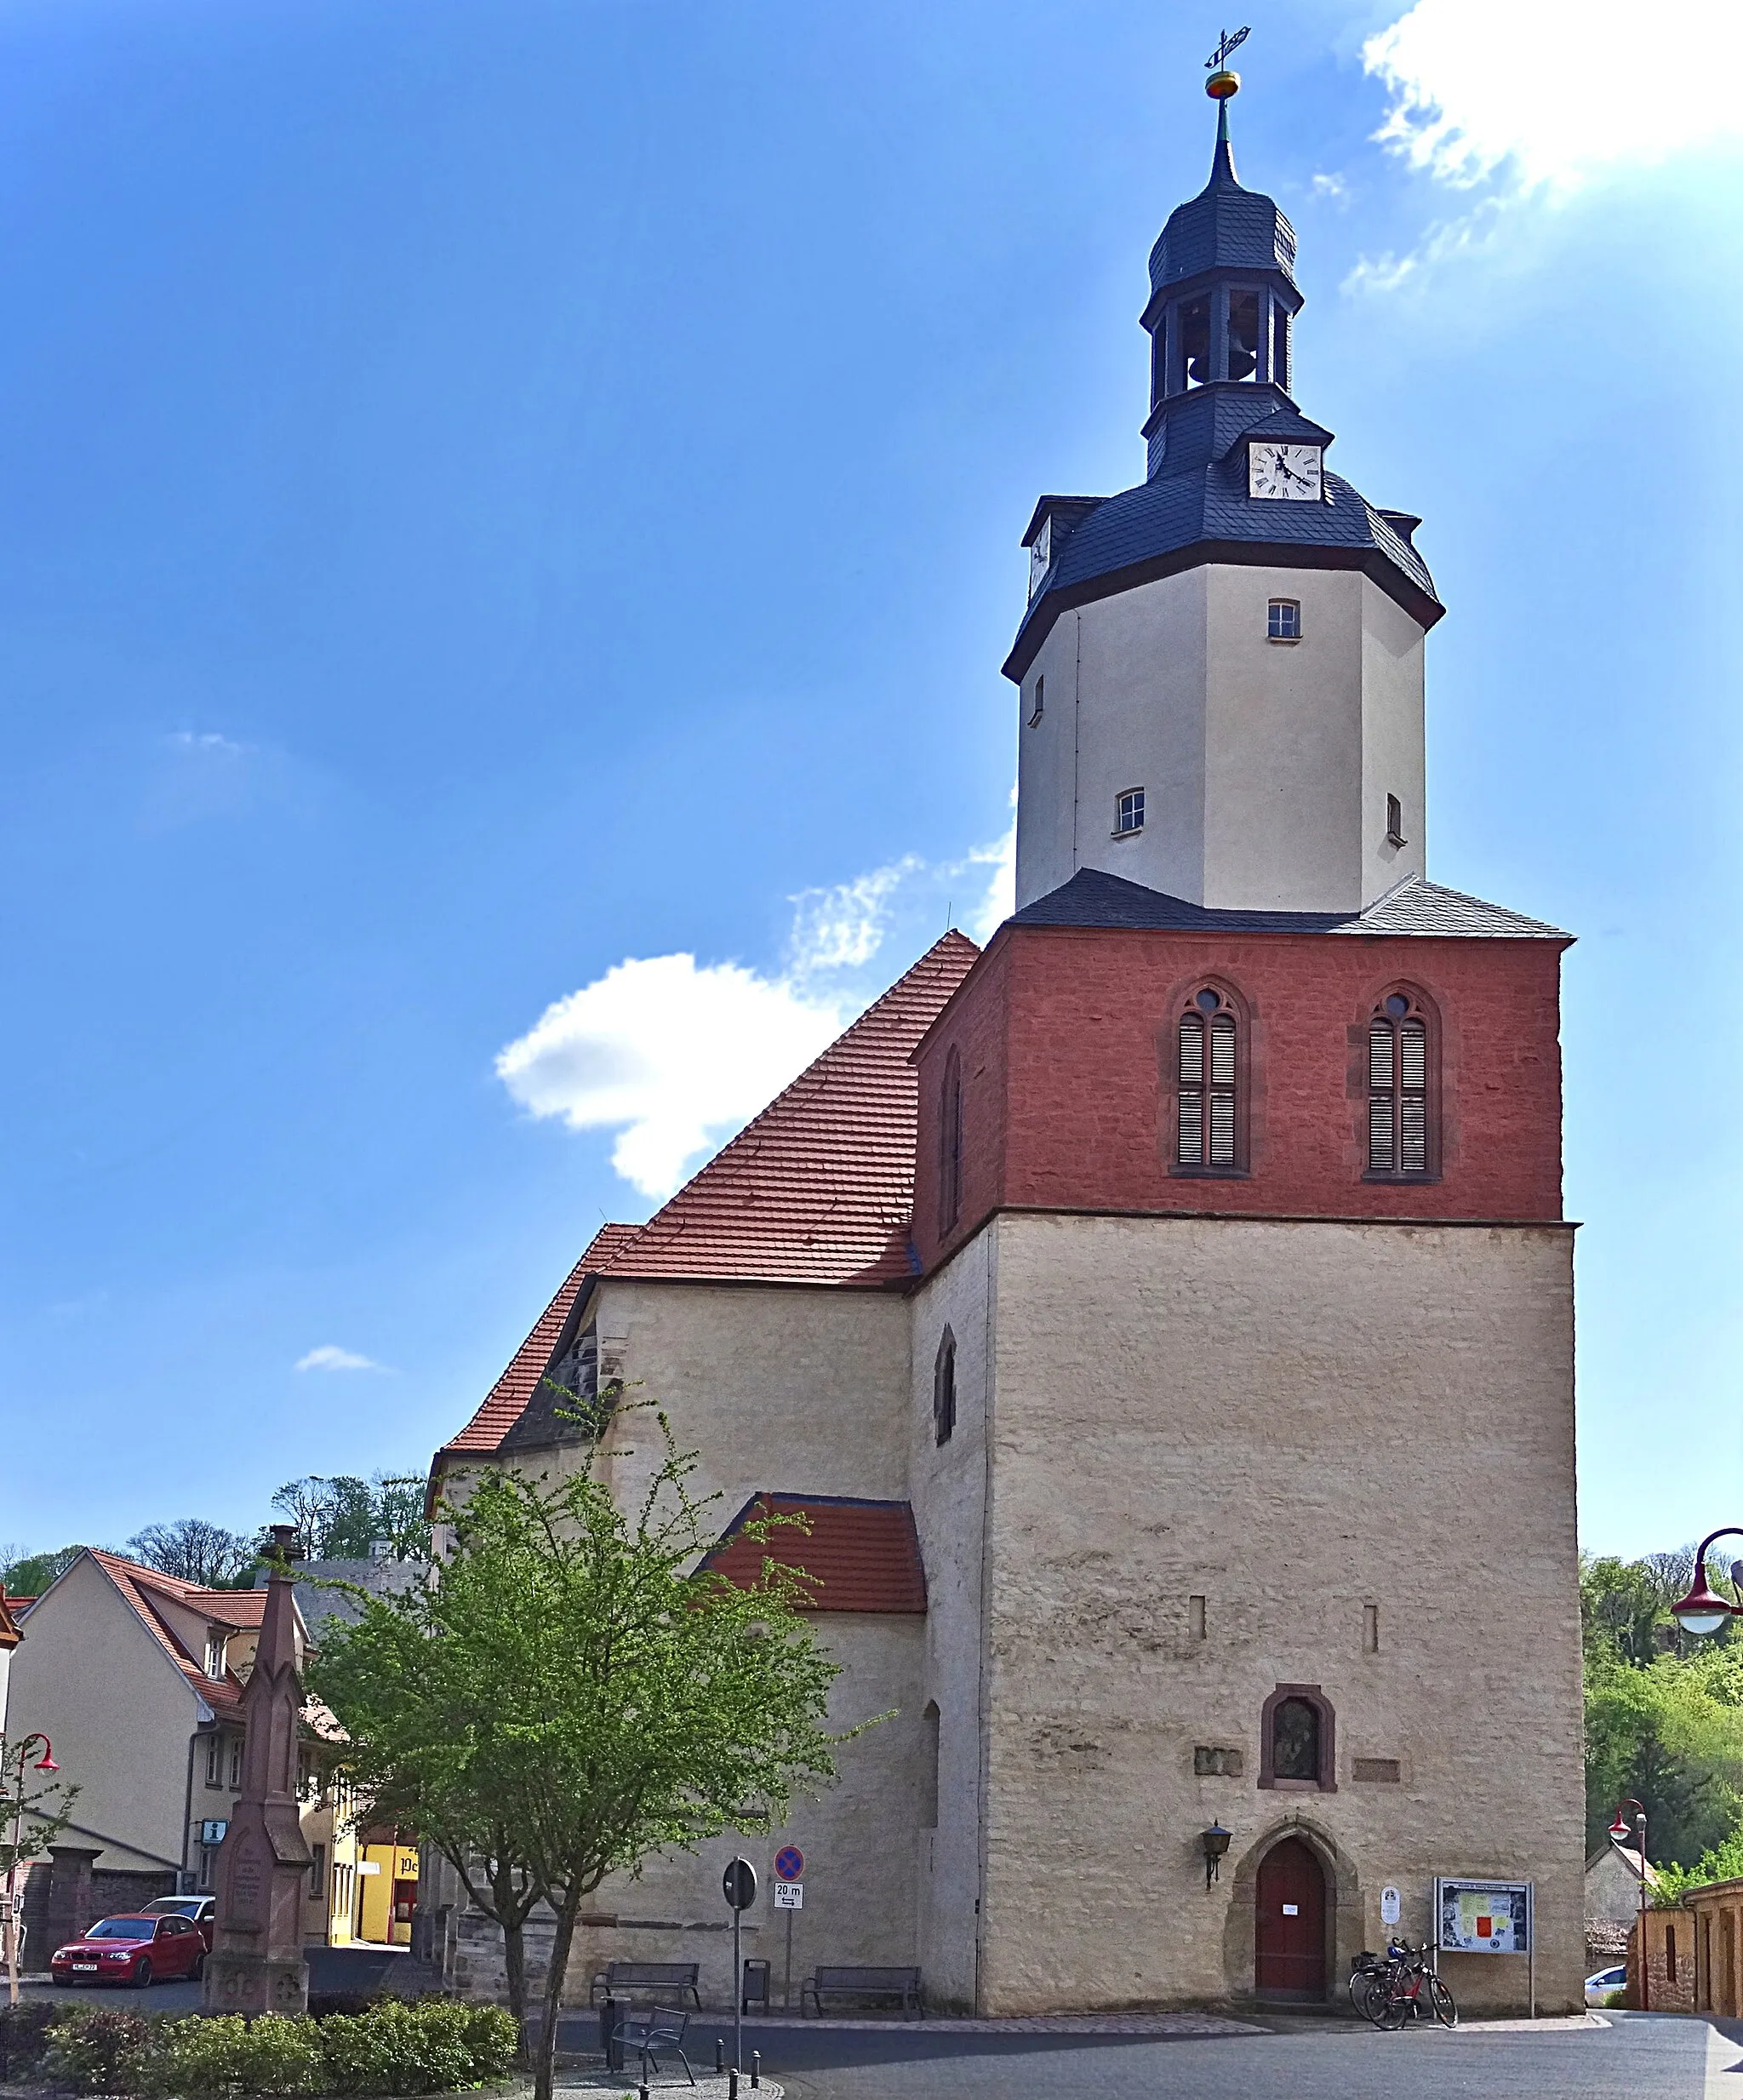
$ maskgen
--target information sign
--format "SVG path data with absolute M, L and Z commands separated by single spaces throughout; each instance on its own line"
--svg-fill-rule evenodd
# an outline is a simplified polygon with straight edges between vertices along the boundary
M 228 1819 L 209 1819 L 202 1822 L 202 1845 L 211 1847 L 221 1845 L 227 1833 Z
M 1385 1925 L 1396 1925 L 1400 1922 L 1402 1902 L 1401 1891 L 1395 1885 L 1388 1885 L 1382 1889 L 1380 1896 L 1380 1921 Z
M 802 1851 L 797 1845 L 787 1845 L 778 1851 L 774 1863 L 774 1875 L 777 1882 L 794 1882 L 803 1879 L 805 1859 Z
M 1436 1885 L 1437 1945 L 1442 1951 L 1483 1954 L 1527 1954 L 1532 1950 L 1531 1917 L 1532 1884 L 1438 1878 Z
M 803 1882 L 776 1880 L 774 1884 L 774 1908 L 795 1912 L 803 1908 Z

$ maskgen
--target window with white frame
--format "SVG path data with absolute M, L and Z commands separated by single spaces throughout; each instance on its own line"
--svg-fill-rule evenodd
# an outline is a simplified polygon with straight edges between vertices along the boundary
M 1146 817 L 1146 791 L 1141 787 L 1119 793 L 1117 798 L 1114 836 L 1124 838 L 1143 829 Z
M 1301 638 L 1301 608 L 1299 601 L 1285 598 L 1272 598 L 1268 604 L 1267 635 L 1272 641 L 1294 641 Z

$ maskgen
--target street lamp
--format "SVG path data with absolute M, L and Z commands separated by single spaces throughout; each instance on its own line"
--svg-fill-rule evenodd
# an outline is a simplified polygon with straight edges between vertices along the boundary
M 1649 2011 L 1649 1990 L 1646 1916 L 1647 1814 L 1641 1802 L 1628 1796 L 1617 1807 L 1614 1822 L 1609 1828 L 1609 1837 L 1624 1846 L 1632 1834 L 1637 1837 L 1640 1865 L 1638 1937 L 1641 2011 Z M 1632 1834 L 1623 1811 L 1626 1807 L 1637 1810 Z M 1701 1579 L 1697 1573 L 1697 1586 Z
M 1671 1607 L 1672 1615 L 1685 1631 L 1695 1635 L 1705 1635 L 1717 1632 L 1729 1618 L 1740 1614 L 1743 1608 L 1713 1593 L 1708 1583 L 1706 1564 L 1708 1549 L 1717 1539 L 1728 1536 L 1743 1536 L 1743 1527 L 1728 1526 L 1718 1529 L 1701 1541 L 1696 1553 L 1693 1579 L 1689 1592 Z M 1733 1563 L 1732 1576 L 1734 1582 L 1741 1563 Z
M 17 1751 L 18 1770 L 9 1863 L 7 1878 L 6 1944 L 10 2005 L 17 2006 L 20 1997 L 18 1928 L 17 1914 L 17 1880 L 24 1804 L 25 1771 L 30 1751 L 34 1745 L 41 1743 L 43 1753 L 33 1769 L 51 1774 L 60 1769 L 52 1757 L 52 1744 L 46 1736 L 35 1732 L 23 1738 Z

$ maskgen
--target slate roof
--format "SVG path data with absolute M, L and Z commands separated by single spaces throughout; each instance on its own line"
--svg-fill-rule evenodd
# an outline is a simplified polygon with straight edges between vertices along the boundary
M 1150 282 L 1156 289 L 1170 287 L 1213 270 L 1275 271 L 1293 285 L 1297 243 L 1294 226 L 1270 197 L 1243 188 L 1236 178 L 1227 129 L 1226 103 L 1219 106 L 1219 129 L 1210 176 L 1203 192 L 1175 209 L 1153 246 L 1149 260 Z
M 545 1373 L 563 1326 L 588 1275 L 597 1273 L 615 1250 L 633 1239 L 640 1227 L 609 1222 L 599 1231 L 559 1288 L 466 1427 L 438 1453 L 431 1479 L 431 1500 L 442 1459 L 451 1454 L 497 1450 L 505 1434 L 519 1418 Z
M 764 1492 L 751 1497 L 700 1565 L 738 1585 L 749 1588 L 759 1579 L 764 1559 L 803 1571 L 816 1585 L 806 1610 L 815 1611 L 923 1615 L 928 1610 L 924 1572 L 911 1506 L 906 1502 Z M 780 1525 L 762 1542 L 746 1537 L 741 1527 L 760 1515 L 803 1513 L 809 1529 Z
M 1184 410 L 1169 424 L 1169 457 L 1155 478 L 1101 501 L 1058 546 L 1044 581 L 1029 604 L 1003 671 L 1020 681 L 1054 621 L 1065 610 L 1184 569 L 1213 562 L 1360 568 L 1429 627 L 1443 615 L 1431 574 L 1415 546 L 1347 481 L 1327 470 L 1323 478 L 1326 501 L 1310 502 L 1263 501 L 1249 496 L 1244 432 L 1260 423 L 1280 435 L 1289 421 L 1314 430 L 1273 387 L 1243 384 L 1206 387 L 1180 399 L 1192 409 L 1203 400 L 1207 423 L 1233 421 L 1235 410 L 1249 411 L 1218 455 L 1202 462 L 1178 461 L 1180 450 L 1198 451 L 1223 438 L 1220 428 L 1207 431 L 1203 448 Z
M 1082 868 L 1064 884 L 1014 914 L 1008 925 L 1237 933 L 1348 934 L 1452 937 L 1572 939 L 1560 929 L 1431 882 L 1423 876 L 1409 876 L 1358 913 L 1327 913 L 1229 910 L 1203 907 L 1096 869 Z

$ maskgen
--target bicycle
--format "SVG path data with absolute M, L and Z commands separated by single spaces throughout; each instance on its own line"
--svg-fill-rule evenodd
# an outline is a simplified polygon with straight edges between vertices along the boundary
M 1357 2009 L 1375 2026 L 1387 2031 L 1399 2031 L 1408 2019 L 1431 2019 L 1449 2030 L 1457 2026 L 1459 2015 L 1452 1992 L 1429 1965 L 1430 1947 L 1412 1948 L 1408 1942 L 1394 1941 L 1389 1948 L 1387 1962 L 1363 1971 L 1362 1988 L 1357 1992 L 1356 1974 L 1352 1974 L 1351 1988 Z

